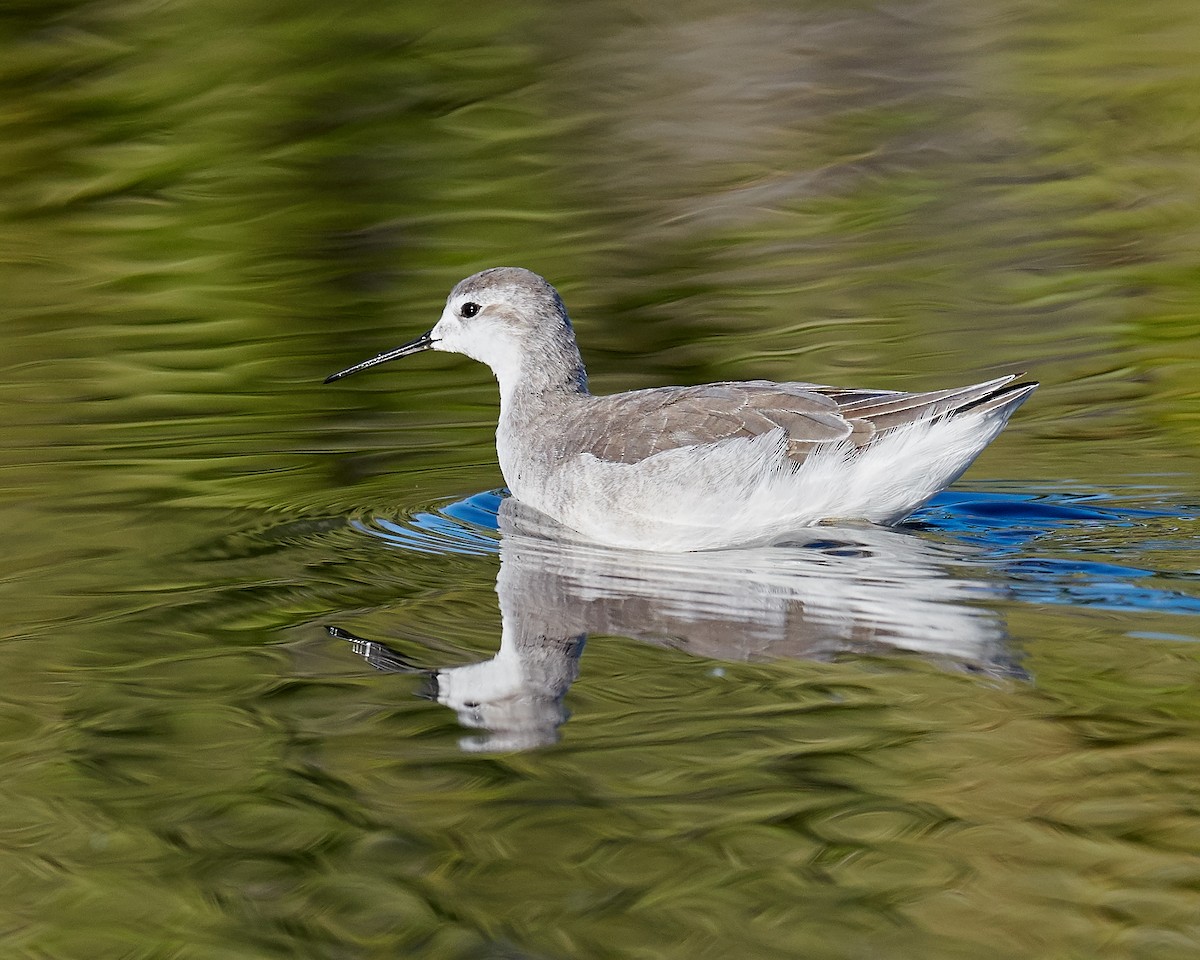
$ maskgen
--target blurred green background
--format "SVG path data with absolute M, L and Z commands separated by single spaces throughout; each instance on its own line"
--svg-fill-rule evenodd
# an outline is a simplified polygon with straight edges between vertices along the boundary
M 617 0 L 560 3 L 7 0 L 0 9 L 0 509 L 7 538 L 0 568 L 6 639 L 0 648 L 0 950 L 9 957 L 793 957 L 1194 957 L 1200 949 L 1200 811 L 1195 519 L 1200 492 L 1200 11 L 1193 2 L 688 2 L 661 8 Z M 755 377 L 925 390 L 1024 368 L 1045 384 L 959 486 L 1115 498 L 1158 517 L 1047 535 L 1027 549 L 1049 559 L 1084 556 L 1056 597 L 1014 599 L 998 573 L 993 601 L 1035 681 L 994 686 L 900 657 L 726 664 L 618 638 L 589 647 L 562 745 L 526 756 L 464 756 L 452 713 L 415 697 L 411 679 L 375 676 L 320 628 L 354 618 L 432 662 L 484 660 L 497 644 L 496 557 L 389 553 L 346 525 L 347 516 L 407 515 L 502 483 L 494 461 L 495 386 L 484 367 L 438 355 L 325 388 L 323 376 L 427 330 L 460 277 L 498 263 L 529 267 L 557 284 L 573 314 L 595 391 Z

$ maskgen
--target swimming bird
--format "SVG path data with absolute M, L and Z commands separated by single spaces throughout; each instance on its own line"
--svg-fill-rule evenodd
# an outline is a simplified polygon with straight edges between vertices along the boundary
M 428 349 L 459 353 L 489 365 L 499 383 L 500 405 L 496 442 L 498 463 L 510 493 L 528 506 L 595 541 L 618 547 L 677 552 L 785 542 L 790 531 L 826 521 L 859 520 L 897 524 L 962 474 L 1039 384 L 1010 375 L 963 387 L 918 393 L 760 380 L 652 388 L 604 396 L 591 395 L 569 314 L 555 287 L 525 268 L 495 267 L 465 278 L 452 289 L 437 325 L 416 339 L 327 377 L 325 383 Z

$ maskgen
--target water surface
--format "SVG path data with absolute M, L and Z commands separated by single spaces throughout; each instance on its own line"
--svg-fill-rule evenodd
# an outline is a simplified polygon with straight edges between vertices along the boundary
M 0 644 L 0 950 L 6 957 L 837 958 L 1193 958 L 1200 947 L 1200 560 L 1200 289 L 1196 276 L 1200 214 L 1200 17 L 1182 0 L 1120 4 L 687 4 L 662 12 L 621 4 L 343 5 L 11 3 L 0 16 L 0 323 L 0 502 L 5 643 Z M 756 377 L 926 390 L 1026 368 L 1044 384 L 966 477 L 899 529 L 827 528 L 773 551 L 659 558 L 589 547 L 514 514 L 494 461 L 495 386 L 486 370 L 460 358 L 426 355 L 325 388 L 323 376 L 427 330 L 456 279 L 499 262 L 537 269 L 564 292 L 596 391 Z

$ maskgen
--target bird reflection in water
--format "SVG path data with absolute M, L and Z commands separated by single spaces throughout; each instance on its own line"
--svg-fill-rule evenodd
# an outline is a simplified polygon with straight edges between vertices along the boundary
M 466 750 L 494 752 L 527 750 L 555 742 L 567 713 L 562 700 L 577 674 L 588 634 L 616 635 L 672 647 L 700 657 L 729 661 L 789 658 L 825 660 L 844 654 L 918 653 L 942 665 L 1002 677 L 1024 677 L 1007 652 L 1005 629 L 995 612 L 980 602 L 995 596 L 983 582 L 956 576 L 950 568 L 966 560 L 962 548 L 925 540 L 908 532 L 868 525 L 812 527 L 783 546 L 677 554 L 626 551 L 582 542 L 569 531 L 510 497 L 499 505 L 500 565 L 496 585 L 502 622 L 499 652 L 491 660 L 435 670 L 415 664 L 386 646 L 333 626 L 327 629 L 380 671 L 425 674 L 430 697 L 454 710 L 463 726 L 483 732 L 461 743 Z

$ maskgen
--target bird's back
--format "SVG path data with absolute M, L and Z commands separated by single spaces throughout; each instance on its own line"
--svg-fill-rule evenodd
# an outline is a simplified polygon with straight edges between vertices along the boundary
M 1004 409 L 1006 419 L 1037 385 L 1033 383 L 1015 384 L 1013 375 L 966 387 L 921 393 L 839 388 L 800 382 L 775 383 L 768 381 L 727 382 L 688 387 L 666 387 L 595 397 L 570 406 L 546 439 L 554 444 L 557 459 L 586 452 L 604 462 L 632 464 L 671 449 L 701 446 L 738 438 L 751 438 L 782 429 L 786 437 L 788 457 L 797 464 L 823 445 L 845 442 L 853 448 L 862 448 L 874 439 L 920 421 Z

